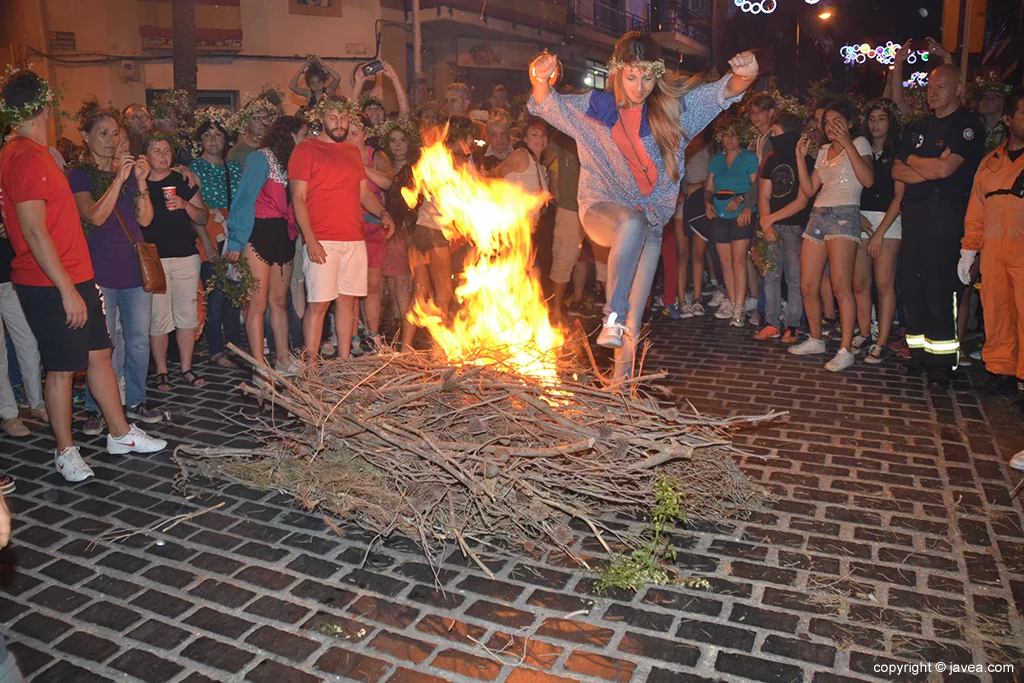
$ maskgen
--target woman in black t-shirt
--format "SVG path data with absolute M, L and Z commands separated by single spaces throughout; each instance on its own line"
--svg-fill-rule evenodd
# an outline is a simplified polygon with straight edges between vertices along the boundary
M 156 245 L 167 281 L 166 294 L 153 294 L 150 330 L 150 344 L 156 370 L 157 389 L 165 390 L 171 389 L 166 359 L 170 332 L 176 329 L 176 340 L 180 358 L 181 376 L 190 386 L 200 386 L 205 382 L 192 369 L 192 358 L 198 324 L 197 294 L 199 285 L 201 260 L 195 242 L 197 235 L 207 253 L 217 253 L 207 231 L 208 210 L 197 187 L 191 187 L 179 173 L 170 170 L 173 159 L 173 151 L 167 139 L 152 136 L 146 140 L 145 151 L 152 170 L 147 181 L 154 208 L 154 220 L 142 231 L 146 240 Z
M 896 104 L 890 100 L 881 99 L 871 103 L 865 110 L 864 126 L 869 132 L 874 160 L 874 186 L 863 189 L 861 197 L 862 234 L 855 267 L 854 286 L 860 335 L 870 338 L 872 298 L 872 273 L 878 298 L 876 315 L 878 326 L 878 335 L 868 350 L 865 363 L 879 364 L 889 355 L 888 342 L 897 307 L 895 277 L 902 236 L 900 209 L 904 192 L 904 183 L 894 180 L 892 174 L 893 159 L 900 142 L 900 120 Z

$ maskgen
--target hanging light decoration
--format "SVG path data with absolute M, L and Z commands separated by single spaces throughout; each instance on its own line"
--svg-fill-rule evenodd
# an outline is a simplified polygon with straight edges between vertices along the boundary
M 909 76 L 908 80 L 903 81 L 903 86 L 906 88 L 920 88 L 927 87 L 929 75 L 927 72 L 915 72 Z
M 753 14 L 766 14 L 774 12 L 777 7 L 777 0 L 734 0 L 735 5 L 745 12 Z
M 889 41 L 884 45 L 874 47 L 867 43 L 856 45 L 847 45 L 840 48 L 840 53 L 846 64 L 851 66 L 864 63 L 868 60 L 874 60 L 883 65 L 894 65 L 897 54 L 901 48 L 900 44 Z M 911 51 L 906 60 L 908 64 L 914 64 L 919 60 L 928 61 L 930 54 L 926 51 Z

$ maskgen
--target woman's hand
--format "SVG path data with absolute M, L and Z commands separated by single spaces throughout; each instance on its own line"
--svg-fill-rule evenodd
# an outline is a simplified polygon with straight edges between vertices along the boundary
M 196 188 L 202 186 L 199 179 L 187 166 L 179 165 L 172 168 L 175 171 L 182 175 L 190 188 Z
M 801 160 L 808 155 L 811 145 L 811 141 L 808 134 L 804 133 L 799 139 L 796 146 L 797 157 Z
M 535 59 L 530 67 L 530 75 L 531 81 L 539 81 L 547 83 L 557 67 L 557 59 L 556 55 L 544 52 Z
M 746 227 L 750 225 L 752 220 L 752 211 L 748 208 L 744 208 L 746 209 L 741 210 L 737 218 L 737 222 L 740 227 Z
M 382 73 L 394 82 L 400 82 L 398 76 L 393 67 L 390 63 L 384 60 L 381 60 L 382 66 Z
M 826 131 L 830 139 L 837 144 L 845 148 L 849 147 L 851 141 L 849 128 L 837 119 L 831 121 L 826 123 Z
M 736 195 L 728 204 L 726 207 L 726 212 L 731 213 L 739 210 L 743 203 L 743 199 L 741 195 Z
M 939 43 L 933 38 L 929 37 L 927 38 L 928 44 L 928 52 L 932 55 L 937 55 L 942 60 L 944 64 L 952 64 L 953 60 L 952 55 Z
M 911 52 L 911 39 L 907 39 L 897 52 L 895 58 L 896 64 L 901 64 L 907 60 Z
M 759 222 L 761 229 L 764 234 L 766 239 L 773 242 L 778 241 L 777 234 L 774 228 L 774 223 L 772 220 L 770 215 L 761 215 Z
M 706 205 L 706 215 L 708 219 L 714 219 L 718 217 L 718 215 L 712 203 L 707 201 Z
M 753 52 L 749 51 L 740 52 L 728 61 L 729 65 L 733 74 L 751 80 L 757 77 L 759 73 L 759 66 L 756 58 Z
M 395 223 L 391 216 L 385 210 L 381 216 L 381 222 L 386 234 L 387 239 L 391 239 L 395 231 Z
M 870 236 L 874 235 L 875 230 L 870 221 L 867 217 L 862 214 L 860 218 L 861 230 L 864 234 L 865 233 Z
M 130 155 L 126 155 L 117 160 L 117 173 L 114 180 L 119 184 L 124 184 L 130 176 L 135 166 L 136 162 Z
M 233 263 L 238 261 L 240 256 L 240 252 L 236 251 L 227 251 L 224 256 L 226 260 Z
M 135 160 L 134 165 L 134 173 L 137 183 L 141 189 L 144 189 L 144 184 L 151 171 L 150 165 L 146 156 L 142 155 Z
M 874 232 L 870 240 L 869 241 L 866 249 L 868 254 L 872 258 L 877 258 L 881 253 L 884 242 L 884 236 L 878 232 Z
M 181 197 L 177 195 L 175 195 L 170 198 L 165 200 L 166 207 L 168 211 L 181 210 L 185 210 L 189 203 Z

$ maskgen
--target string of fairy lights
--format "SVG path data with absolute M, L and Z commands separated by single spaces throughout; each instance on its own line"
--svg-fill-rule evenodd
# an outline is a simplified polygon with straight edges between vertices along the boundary
M 895 65 L 896 56 L 901 48 L 901 44 L 889 41 L 884 45 L 872 46 L 867 43 L 856 45 L 846 45 L 840 48 L 840 53 L 847 65 L 863 64 L 869 60 L 874 60 L 883 65 Z M 909 53 L 906 60 L 908 64 L 914 64 L 920 61 L 927 62 L 930 56 L 928 51 L 917 50 Z
M 778 5 L 777 0 L 734 0 L 734 4 L 744 12 L 755 14 L 766 14 L 774 12 Z M 821 0 L 805 0 L 806 4 L 813 5 L 817 4 Z

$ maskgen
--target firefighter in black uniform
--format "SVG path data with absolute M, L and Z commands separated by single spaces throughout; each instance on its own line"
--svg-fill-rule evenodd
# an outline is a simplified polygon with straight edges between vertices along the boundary
M 953 65 L 941 65 L 930 74 L 927 97 L 932 114 L 912 124 L 906 133 L 893 168 L 893 177 L 907 184 L 902 211 L 903 232 L 901 284 L 906 327 L 906 340 L 911 352 L 913 370 L 927 370 L 930 387 L 938 389 L 948 388 L 958 363 L 959 343 L 957 332 L 958 295 L 962 290 L 957 273 L 960 243 L 964 233 L 964 218 L 975 172 L 984 154 L 985 134 L 980 118 L 962 105 L 964 86 L 960 72 Z

